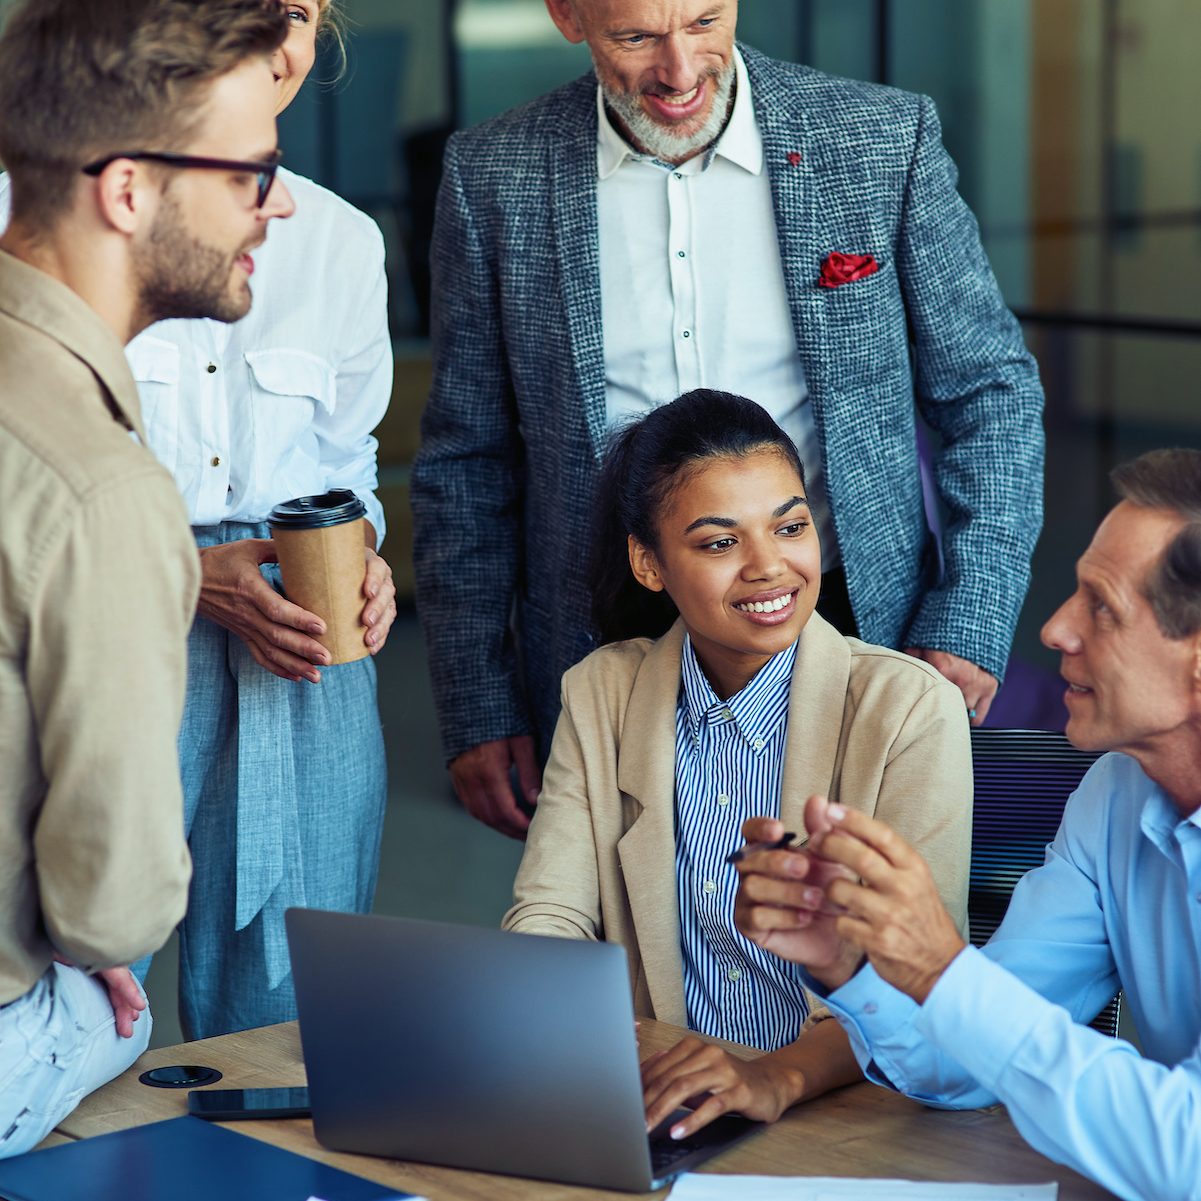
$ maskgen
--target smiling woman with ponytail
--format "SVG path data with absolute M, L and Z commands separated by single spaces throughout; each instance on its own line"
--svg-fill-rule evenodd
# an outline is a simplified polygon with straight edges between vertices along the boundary
M 929 666 L 898 653 L 841 636 L 815 612 L 821 571 L 819 544 L 809 516 L 802 463 L 792 442 L 759 404 L 727 393 L 699 389 L 655 410 L 615 434 L 602 467 L 591 568 L 595 624 L 604 645 L 563 676 L 561 715 L 505 927 L 517 931 L 619 942 L 629 955 L 636 1013 L 761 1049 L 762 1056 L 745 1062 L 693 1037 L 645 1063 L 643 1076 L 648 1127 L 656 1125 L 692 1096 L 709 1095 L 671 1134 L 682 1138 L 728 1110 L 764 1120 L 860 1075 L 845 1036 L 811 1001 L 796 970 L 742 938 L 732 923 L 737 874 L 726 858 L 742 844 L 741 822 L 751 815 L 777 815 L 800 841 L 806 797 L 819 792 L 889 822 L 923 850 L 950 911 L 965 924 L 971 800 L 968 729 L 960 692 Z

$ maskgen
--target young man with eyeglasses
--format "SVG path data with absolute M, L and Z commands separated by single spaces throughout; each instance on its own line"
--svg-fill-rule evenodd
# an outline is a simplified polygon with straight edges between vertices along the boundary
M 121 347 L 150 323 L 172 315 L 238 319 L 250 308 L 253 258 L 271 218 L 291 215 L 291 198 L 273 179 L 277 155 L 270 56 L 287 34 L 286 16 L 257 0 L 25 0 L 0 33 L 0 157 L 12 178 L 13 220 L 0 241 L 0 752 L 0 1081 L 0 1157 L 29 1150 L 88 1093 L 128 1067 L 149 1042 L 145 998 L 125 966 L 160 946 L 184 912 L 190 867 L 183 835 L 176 741 L 185 683 L 185 646 L 199 584 L 196 552 L 174 483 L 144 447 L 138 395 Z

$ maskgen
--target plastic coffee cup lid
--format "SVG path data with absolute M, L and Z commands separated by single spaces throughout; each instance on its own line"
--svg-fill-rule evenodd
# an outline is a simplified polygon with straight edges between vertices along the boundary
M 335 489 L 324 494 L 296 498 L 280 504 L 273 509 L 268 519 L 271 525 L 285 529 L 314 529 L 331 527 L 358 519 L 366 515 L 366 508 L 361 499 L 348 489 Z

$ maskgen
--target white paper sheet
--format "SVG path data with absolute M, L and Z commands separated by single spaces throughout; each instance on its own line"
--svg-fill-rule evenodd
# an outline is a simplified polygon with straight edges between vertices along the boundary
M 392 1201 L 427 1201 L 426 1198 L 414 1195 L 403 1194 L 397 1194 Z M 315 1196 L 310 1196 L 306 1201 L 323 1201 L 323 1199 Z M 382 1201 L 389 1201 L 385 1197 Z
M 814 1177 L 774 1177 L 709 1174 L 685 1174 L 674 1183 L 669 1201 L 1056 1201 L 1058 1184 L 1001 1185 L 962 1183 L 938 1183 L 897 1180 Z

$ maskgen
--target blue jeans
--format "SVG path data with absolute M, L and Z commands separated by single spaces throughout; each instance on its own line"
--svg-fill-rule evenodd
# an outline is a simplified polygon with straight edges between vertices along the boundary
M 143 1011 L 129 1040 L 117 1035 L 113 1010 L 103 984 L 76 968 L 54 963 L 28 993 L 0 1009 L 0 1159 L 30 1151 L 89 1094 L 128 1069 L 147 1047 L 152 1026 L 149 1009 Z

